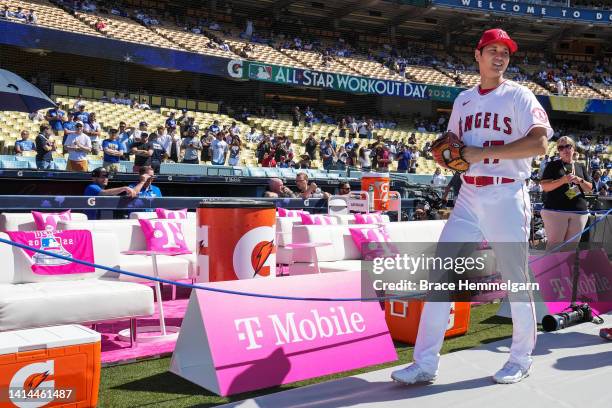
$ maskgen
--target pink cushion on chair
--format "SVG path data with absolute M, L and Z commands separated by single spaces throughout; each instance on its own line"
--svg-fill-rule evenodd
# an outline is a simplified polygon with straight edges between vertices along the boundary
M 46 230 L 51 231 L 56 229 L 58 221 L 62 220 L 66 221 L 70 221 L 72 219 L 70 209 L 60 213 L 44 213 L 35 211 L 31 211 L 37 228 L 39 230 Z
M 384 222 L 384 221 L 381 214 L 377 213 L 367 214 L 356 213 L 355 216 L 355 223 L 358 224 L 379 224 Z
M 381 245 L 378 243 L 385 243 L 390 241 L 389 235 L 384 227 L 378 228 L 349 228 L 353 241 L 361 253 L 363 260 L 372 260 L 374 257 L 389 256 L 398 251 L 391 246 L 385 245 Z
M 314 215 L 306 213 L 301 213 L 300 215 L 303 225 L 333 225 L 334 223 L 333 218 L 328 216 L 322 215 Z
M 283 218 L 288 217 L 295 218 L 300 217 L 300 213 L 305 213 L 305 211 L 299 210 L 288 210 L 284 208 L 278 206 L 277 210 L 278 212 L 278 216 Z
M 187 208 L 179 210 L 171 210 L 160 208 L 156 208 L 156 213 L 158 218 L 161 219 L 187 219 Z
M 172 253 L 191 253 L 186 243 L 182 230 L 182 223 L 169 220 L 153 219 L 154 220 L 138 219 L 147 243 L 147 250 L 152 251 L 156 251 Z

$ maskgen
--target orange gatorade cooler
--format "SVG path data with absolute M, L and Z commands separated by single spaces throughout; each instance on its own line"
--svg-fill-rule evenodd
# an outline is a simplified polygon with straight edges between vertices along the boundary
M 388 173 L 363 173 L 361 181 L 361 190 L 369 192 L 370 206 L 372 210 L 379 211 L 385 211 L 389 210 L 389 201 L 390 177 Z
M 392 339 L 413 345 L 416 341 L 421 315 L 424 306 L 424 302 L 419 300 L 414 301 L 394 300 L 385 302 L 385 317 Z M 445 334 L 445 338 L 457 336 L 465 334 L 468 330 L 470 318 L 470 302 L 451 302 L 451 312 Z
M 100 333 L 79 325 L 60 326 L 4 332 L 0 333 L 0 407 L 22 408 L 35 407 L 96 407 L 100 380 L 101 352 Z
M 231 199 L 203 201 L 198 205 L 197 214 L 198 282 L 210 282 L 263 277 L 276 277 L 276 245 L 275 241 L 276 217 L 276 209 L 274 204 L 270 202 L 250 200 Z

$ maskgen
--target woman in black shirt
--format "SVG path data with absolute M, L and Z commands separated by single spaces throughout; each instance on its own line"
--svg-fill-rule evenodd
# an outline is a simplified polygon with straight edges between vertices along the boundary
M 543 190 L 546 194 L 544 201 L 544 208 L 541 212 L 547 237 L 547 250 L 552 248 L 574 236 L 584 229 L 589 216 L 584 212 L 588 209 L 584 194 L 591 191 L 592 186 L 589 174 L 584 164 L 574 162 L 575 144 L 571 138 L 565 136 L 558 139 L 557 146 L 561 158 L 547 164 L 543 173 L 541 184 Z M 567 245 L 559 249 L 563 251 L 572 250 Z M 579 242 L 581 236 L 577 236 L 572 242 Z

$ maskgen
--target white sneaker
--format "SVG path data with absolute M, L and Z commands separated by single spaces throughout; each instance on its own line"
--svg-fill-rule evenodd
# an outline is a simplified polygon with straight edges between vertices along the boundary
M 531 367 L 525 369 L 516 363 L 506 362 L 500 370 L 494 374 L 493 379 L 496 382 L 500 384 L 510 384 L 517 383 L 529 376 Z
M 426 372 L 418 365 L 415 363 L 403 369 L 394 371 L 393 371 L 391 375 L 392 379 L 397 382 L 404 384 L 412 384 L 434 382 L 438 375 Z

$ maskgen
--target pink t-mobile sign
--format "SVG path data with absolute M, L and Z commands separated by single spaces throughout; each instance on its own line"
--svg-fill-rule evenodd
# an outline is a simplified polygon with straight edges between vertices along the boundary
M 192 295 L 172 360 L 171 371 L 220 395 L 230 395 L 396 360 L 397 356 L 379 302 L 336 302 L 282 300 L 232 295 L 200 290 L 195 290 Z M 361 297 L 360 272 L 337 273 L 297 276 L 271 280 L 254 279 L 212 283 L 207 286 L 245 292 L 303 297 L 356 298 Z

